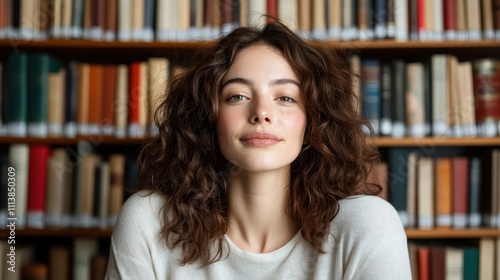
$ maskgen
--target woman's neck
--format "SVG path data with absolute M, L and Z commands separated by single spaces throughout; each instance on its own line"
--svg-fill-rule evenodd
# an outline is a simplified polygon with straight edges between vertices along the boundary
M 290 179 L 290 168 L 280 170 L 267 172 L 251 173 L 244 171 L 237 172 L 230 177 L 229 190 L 229 224 L 227 234 L 231 241 L 241 249 L 248 251 L 259 253 L 269 252 L 277 249 L 283 246 L 296 234 L 297 230 L 293 221 L 287 213 L 286 210 L 289 205 L 290 193 L 289 189 Z

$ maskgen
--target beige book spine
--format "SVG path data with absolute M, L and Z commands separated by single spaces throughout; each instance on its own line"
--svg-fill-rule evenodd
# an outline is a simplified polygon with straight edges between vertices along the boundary
M 132 19 L 131 23 L 132 35 L 132 40 L 135 41 L 141 41 L 143 37 L 144 23 L 144 1 L 142 0 L 133 0 L 131 8 L 132 8 Z
M 48 131 L 48 137 L 61 137 L 63 133 L 64 117 L 64 71 L 60 71 L 56 73 L 50 73 L 48 79 L 48 107 L 47 111 Z
M 190 18 L 190 1 L 179 1 L 178 8 L 178 20 L 177 39 L 181 41 L 185 41 L 189 40 Z
M 298 0 L 298 24 L 299 34 L 306 38 L 309 36 L 309 32 L 311 31 L 311 8 L 310 1 L 308 0 Z
M 59 38 L 61 37 L 62 17 L 62 1 L 58 0 L 54 1 L 52 1 L 51 10 L 52 15 L 51 24 L 51 36 L 55 38 Z
M 328 10 L 329 18 L 328 28 L 329 32 L 329 38 L 336 40 L 340 39 L 342 23 L 342 4 L 341 0 L 329 0 L 329 6 L 328 4 L 329 12 Z
M 475 117 L 475 104 L 473 83 L 472 72 L 472 63 L 469 61 L 465 61 L 458 64 L 459 78 L 460 84 L 460 101 L 461 106 L 460 111 L 462 116 L 464 137 L 477 137 L 477 131 Z
M 251 0 L 240 0 L 240 23 L 239 21 L 240 26 L 245 27 L 249 26 L 249 1 Z
M 325 9 L 326 9 L 324 0 L 313 0 L 312 15 L 312 33 L 315 39 L 325 40 L 327 38 L 326 35 L 326 18 Z
M 94 193 L 95 167 L 100 161 L 99 155 L 93 154 L 89 154 L 84 156 L 83 155 L 81 166 L 81 176 L 80 178 L 81 182 L 79 192 L 77 198 L 79 201 L 79 205 L 77 213 L 77 223 L 80 227 L 87 228 L 93 226 L 92 216 L 93 212 Z
M 60 0 L 61 6 L 61 37 L 64 38 L 70 38 L 71 36 L 71 29 L 73 1 L 71 0 Z
M 421 157 L 418 161 L 418 177 L 417 196 L 418 226 L 419 229 L 432 229 L 434 226 L 434 177 L 433 172 L 434 168 L 433 159 L 428 157 Z
M 479 279 L 484 280 L 491 280 L 495 279 L 494 277 L 495 269 L 494 264 L 495 260 L 494 239 L 492 238 L 481 238 L 479 242 Z
M 109 226 L 114 226 L 117 217 L 120 211 L 121 207 L 123 203 L 124 191 L 124 181 L 125 163 L 126 157 L 122 154 L 112 154 L 109 158 L 110 169 L 110 173 L 109 210 Z
M 480 40 L 481 38 L 481 27 L 480 0 L 468 0 L 466 1 L 465 2 L 467 27 L 469 35 L 469 37 L 468 35 L 469 40 Z
M 456 0 L 456 28 L 459 41 L 460 40 L 466 40 L 467 38 L 467 28 L 468 30 L 466 19 L 465 2 L 468 0 Z
M 494 30 L 493 17 L 493 13 L 492 6 L 493 8 L 492 0 L 481 0 L 481 14 L 482 26 L 483 38 L 486 39 L 492 39 L 495 37 Z
M 129 79 L 128 66 L 123 64 L 119 64 L 117 68 L 117 84 L 116 89 L 115 116 L 116 121 L 115 126 L 115 136 L 118 138 L 125 138 L 126 136 L 127 123 L 128 109 L 128 83 Z
M 170 74 L 169 71 L 169 60 L 166 58 L 159 58 L 150 58 L 148 61 L 148 84 L 150 85 L 149 90 L 149 103 L 148 112 L 150 112 L 149 117 L 147 122 L 149 129 L 149 134 L 154 135 L 158 133 L 156 126 L 154 122 L 154 117 L 156 110 L 159 106 L 162 100 L 164 100 L 167 94 L 168 84 Z
M 64 176 L 66 172 L 66 151 L 62 148 L 57 148 L 52 151 L 52 155 L 49 157 L 47 167 L 47 183 L 46 206 L 46 223 L 47 227 L 59 227 L 62 225 L 63 203 L 63 198 L 65 183 Z
M 118 7 L 118 40 L 123 41 L 130 41 L 132 38 L 132 0 L 120 0 Z M 157 19 L 157 28 L 159 28 L 160 23 L 164 21 L 168 17 L 161 16 L 160 10 L 161 4 L 169 0 L 158 0 L 157 7 L 158 5 L 157 12 L 158 10 Z
M 38 0 L 21 0 L 20 23 L 19 29 L 20 33 L 19 36 L 23 39 L 34 39 L 34 34 L 35 23 L 34 19 L 36 6 Z
M 289 27 L 292 31 L 297 32 L 298 30 L 298 0 L 280 0 L 278 3 L 278 18 Z
M 78 133 L 82 135 L 88 135 L 88 128 L 89 122 L 88 118 L 89 102 L 89 87 L 90 69 L 90 65 L 86 63 L 79 64 L 79 69 L 78 71 L 80 75 L 78 82 L 78 104 L 77 113 Z

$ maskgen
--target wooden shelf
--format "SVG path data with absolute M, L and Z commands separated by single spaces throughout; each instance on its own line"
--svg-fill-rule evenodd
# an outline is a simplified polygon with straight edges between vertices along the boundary
M 95 136 L 79 136 L 75 138 L 44 138 L 22 137 L 0 137 L 0 144 L 24 143 L 29 144 L 36 144 L 59 145 L 76 145 L 78 142 L 85 141 L 95 146 L 100 145 L 123 145 L 127 144 L 138 145 L 143 144 L 149 140 L 149 138 L 127 138 L 121 139 L 113 137 Z
M 19 237 L 110 237 L 112 233 L 112 229 L 86 229 L 69 228 L 65 229 L 15 229 L 16 238 Z M 0 240 L 8 237 L 9 233 L 8 229 L 0 229 Z
M 406 234 L 409 239 L 447 239 L 454 238 L 452 239 L 465 238 L 482 238 L 486 237 L 495 238 L 500 237 L 500 229 L 494 229 L 480 228 L 478 229 L 434 229 L 430 230 L 410 229 L 406 229 Z M 72 228 L 68 229 L 16 229 L 16 237 L 71 237 L 104 237 L 102 238 L 110 237 L 112 233 L 112 229 L 81 229 Z M 8 236 L 9 232 L 7 229 L 0 229 L 0 239 L 4 239 Z
M 101 41 L 74 39 L 24 40 L 12 39 L 0 39 L 0 47 L 23 48 L 62 48 L 85 49 L 139 49 L 143 50 L 152 49 L 198 49 L 213 46 L 216 41 L 175 41 L 159 42 L 161 41 L 145 42 Z M 491 40 L 471 41 L 408 41 L 402 42 L 391 40 L 375 40 L 373 41 L 310 41 L 311 45 L 335 47 L 346 49 L 359 49 L 363 50 L 378 49 L 417 49 L 427 48 L 431 49 L 456 48 L 500 48 L 500 41 Z
M 404 138 L 381 137 L 374 139 L 374 144 L 379 147 L 384 147 L 407 146 L 413 147 L 426 146 L 426 147 L 433 146 L 500 146 L 500 137 L 488 138 L 441 138 L 437 137 L 415 138 L 408 137 Z
M 500 237 L 500 229 L 479 228 L 477 229 L 434 229 L 430 230 L 412 229 L 406 229 L 406 234 L 409 239 L 439 239 L 462 238 L 471 238 Z

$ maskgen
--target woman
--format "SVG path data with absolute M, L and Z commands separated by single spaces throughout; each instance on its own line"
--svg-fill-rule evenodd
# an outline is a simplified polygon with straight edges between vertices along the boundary
M 107 278 L 155 279 L 411 279 L 405 234 L 398 216 L 391 205 L 374 195 L 379 192 L 379 187 L 366 183 L 368 171 L 378 155 L 375 148 L 366 144 L 362 129 L 366 122 L 355 111 L 356 98 L 351 86 L 353 74 L 348 63 L 330 50 L 310 46 L 280 23 L 270 23 L 262 29 L 240 28 L 223 37 L 214 48 L 208 51 L 196 66 L 172 82 L 167 98 L 157 112 L 156 118 L 161 134 L 141 151 L 139 159 L 141 176 L 144 189 L 127 200 L 123 207 L 113 234 Z

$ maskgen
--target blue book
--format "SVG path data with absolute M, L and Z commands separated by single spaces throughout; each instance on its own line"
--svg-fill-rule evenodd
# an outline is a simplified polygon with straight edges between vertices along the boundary
M 379 125 L 381 114 L 381 94 L 380 71 L 380 62 L 377 60 L 373 60 L 361 60 L 361 78 L 362 100 L 362 116 L 368 120 L 374 131 L 375 136 L 379 134 Z M 369 132 L 365 127 L 365 133 Z

